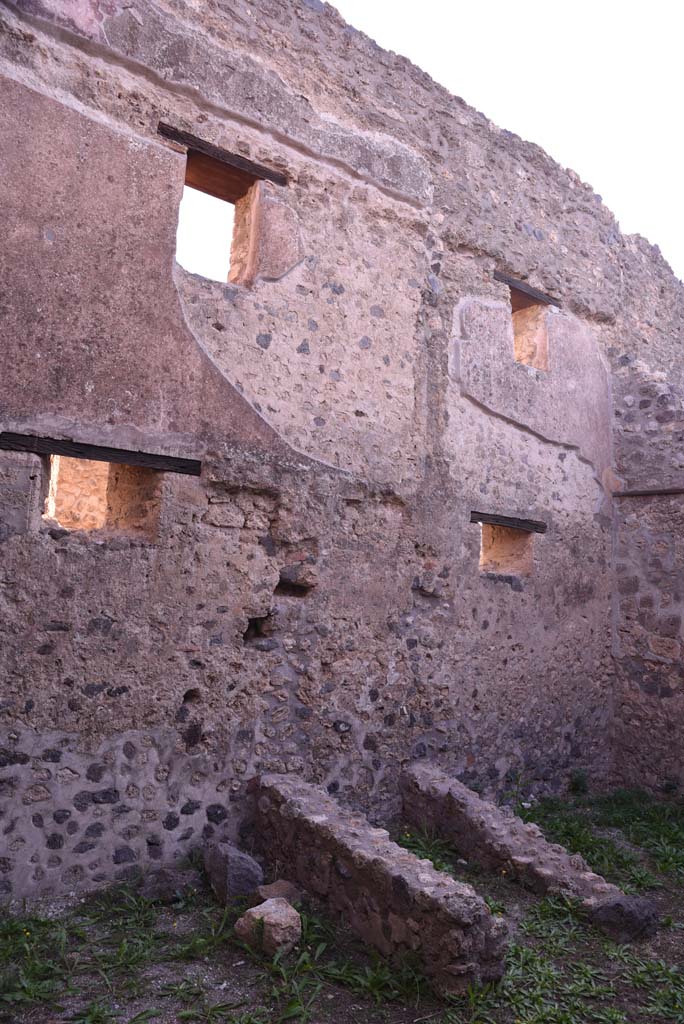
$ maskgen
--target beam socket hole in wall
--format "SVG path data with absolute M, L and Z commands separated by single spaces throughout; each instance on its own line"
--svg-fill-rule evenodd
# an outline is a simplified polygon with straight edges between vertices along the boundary
M 149 538 L 156 536 L 160 507 L 161 473 L 152 469 L 102 461 L 51 455 L 49 459 L 49 483 L 44 512 L 44 519 L 54 521 L 64 529 L 75 531 L 89 531 L 108 530 L 143 535 Z
M 176 260 L 187 271 L 217 281 L 245 282 L 249 278 L 250 248 L 254 207 L 257 196 L 257 179 L 249 174 L 200 152 L 188 150 L 185 183 L 180 207 L 176 241 Z
M 188 689 L 183 696 L 182 703 L 186 705 L 189 704 L 197 704 L 201 702 L 201 693 L 199 689 L 195 688 Z
M 533 533 L 524 530 L 482 522 L 480 526 L 481 531 L 480 572 L 501 575 L 530 576 L 533 569 Z
M 281 580 L 277 585 L 274 592 L 276 596 L 282 596 L 302 598 L 308 596 L 312 588 L 309 586 L 297 583 Z
M 308 582 L 304 582 L 299 578 L 300 570 L 300 566 L 287 566 L 280 570 L 279 580 L 274 592 L 276 596 L 296 597 L 301 598 L 308 596 L 313 588 L 313 583 Z
M 248 643 L 263 639 L 269 635 L 271 622 L 271 617 L 269 613 L 263 616 L 255 616 L 249 618 L 247 627 L 243 634 L 243 642 Z

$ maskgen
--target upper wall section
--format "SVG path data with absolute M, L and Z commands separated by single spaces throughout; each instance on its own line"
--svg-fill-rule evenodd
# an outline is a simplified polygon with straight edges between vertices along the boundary
M 18 18 L 3 36 L 9 102 L 3 113 L 8 138 L 14 122 L 25 125 L 6 159 L 5 179 L 14 182 L 12 246 L 4 252 L 6 290 L 13 298 L 7 337 L 16 348 L 3 428 L 73 436 L 118 447 L 146 445 L 191 455 L 212 439 L 258 448 L 280 446 L 281 455 L 304 453 L 327 464 L 394 487 L 416 479 L 421 456 L 420 353 L 417 329 L 426 264 L 427 202 L 432 194 L 429 169 L 422 157 L 394 139 L 332 124 L 254 60 L 227 67 L 223 52 L 183 51 L 173 41 L 196 38 L 179 22 L 157 22 L 151 9 L 143 24 L 153 36 L 135 35 L 128 8 L 106 28 L 109 50 L 40 19 L 41 45 Z M 209 283 L 174 268 L 175 231 L 184 180 L 185 154 L 157 134 L 161 120 L 208 142 L 286 173 L 288 185 L 260 187 L 260 236 L 265 238 L 259 272 L 250 287 Z M 28 349 L 37 353 L 37 366 L 28 373 L 20 354 Z M 254 103 L 248 120 L 240 95 L 252 88 Z M 76 28 L 85 29 L 92 20 L 82 4 Z M 42 295 L 40 319 L 33 316 L 35 294 Z M 179 62 L 173 75 L 167 65 L 173 52 Z M 194 73 L 180 87 L 169 79 Z M 18 169 L 30 167 L 31 187 Z M 48 160 L 41 141 L 51 137 Z
M 445 287 L 454 306 L 469 298 L 502 301 L 490 278 L 497 267 L 562 300 L 564 313 L 554 321 L 560 358 L 540 388 L 518 367 L 496 366 L 485 381 L 475 344 L 463 333 L 463 387 L 471 397 L 533 432 L 579 449 L 601 472 L 610 460 L 607 383 L 595 340 L 599 335 L 615 366 L 647 349 L 654 372 L 666 372 L 683 337 L 684 294 L 657 252 L 641 239 L 626 238 L 593 191 L 535 147 L 497 128 L 404 59 L 383 51 L 318 0 L 193 2 L 181 0 L 88 0 L 66 5 L 59 0 L 15 0 L 8 4 L 0 54 L 6 71 L 32 89 L 65 103 L 93 122 L 80 133 L 96 141 L 63 166 L 72 176 L 89 175 L 89 214 L 103 231 L 82 230 L 97 317 L 74 343 L 80 352 L 108 333 L 114 309 L 126 353 L 136 337 L 159 337 L 167 329 L 193 343 L 200 366 L 227 386 L 225 405 L 248 408 L 242 423 L 201 400 L 202 431 L 221 421 L 218 434 L 252 439 L 269 424 L 293 449 L 393 486 L 415 478 L 427 451 L 431 393 L 426 381 L 426 339 L 434 304 Z M 295 226 L 297 258 L 247 289 L 209 286 L 178 272 L 173 284 L 173 231 L 182 182 L 182 155 L 160 144 L 156 132 L 162 119 L 209 142 L 286 173 L 289 184 L 276 204 Z M 179 419 L 194 433 L 194 417 L 170 415 L 166 389 L 162 401 L 151 402 L 144 415 L 167 431 Z M 149 377 L 186 365 L 186 356 L 154 343 Z M 123 148 L 137 183 L 128 195 L 106 176 Z M 109 229 L 124 278 L 98 293 L 103 273 L 113 270 L 104 241 Z M 45 242 L 27 192 L 26 209 L 41 245 L 53 245 L 44 263 L 49 291 L 56 242 Z M 121 398 L 114 420 L 137 423 L 136 398 Z M 56 336 L 68 349 L 79 314 L 58 325 Z M 177 386 L 182 409 L 197 390 L 185 371 Z M 477 264 L 477 275 L 462 278 L 460 260 L 465 253 Z M 113 332 L 110 361 L 93 352 L 103 373 L 109 373 L 117 340 Z M 77 223 L 66 184 L 64 216 Z M 33 281 L 22 285 L 27 316 Z M 130 280 L 142 281 L 130 305 Z M 121 242 L 122 218 L 131 234 Z M 82 369 L 76 360 L 63 379 Z M 34 346 L 31 334 L 20 344 Z
M 512 422 L 545 442 L 576 452 L 587 462 L 591 463 L 597 480 L 604 483 L 610 466 L 610 388 L 608 376 L 593 330 L 580 320 L 551 306 L 542 309 L 547 342 L 547 368 L 539 369 L 514 359 L 514 338 L 510 305 L 477 298 L 463 298 L 457 307 L 454 319 L 454 346 L 450 364 L 451 378 L 459 383 L 463 397 L 493 416 Z
M 616 221 L 592 190 L 571 171 L 563 170 L 539 148 L 500 128 L 439 86 L 406 59 L 386 51 L 347 24 L 333 8 L 316 0 L 260 0 L 258 7 L 243 0 L 217 0 L 199 5 L 185 0 L 140 0 L 134 6 L 118 0 L 106 4 L 93 0 L 67 6 L 58 0 L 13 0 L 24 13 L 88 40 L 95 54 L 107 50 L 132 72 L 144 68 L 147 78 L 203 103 L 207 118 L 221 110 L 248 125 L 259 126 L 304 153 L 316 154 L 354 175 L 420 206 L 430 202 L 432 192 L 441 211 L 438 229 L 447 248 L 465 247 L 487 254 L 513 273 L 530 279 L 582 315 L 608 322 L 623 314 L 626 305 L 638 312 L 631 325 L 649 318 L 660 291 L 681 324 L 682 290 L 657 252 L 642 240 L 621 237 Z M 89 89 L 93 100 L 106 103 L 105 89 Z M 69 71 L 63 66 L 58 72 L 66 82 Z
M 175 242 L 175 210 L 185 174 L 181 157 L 160 145 L 127 136 L 67 106 L 12 81 L 3 80 L 0 128 L 11 144 L 2 147 L 0 176 L 8 184 L 3 205 L 4 240 L 0 257 L 0 278 L 4 299 L 2 429 L 49 434 L 120 447 L 156 447 L 190 455 L 211 440 L 285 452 L 276 434 L 226 382 L 185 326 L 172 277 Z
M 195 5 L 187 5 L 179 12 L 177 6 L 144 1 L 134 8 L 123 0 L 102 4 L 97 0 L 66 6 L 59 0 L 24 0 L 15 5 L 25 13 L 33 13 L 90 40 L 114 54 L 133 72 L 143 68 L 170 88 L 181 88 L 209 111 L 212 106 L 250 126 L 269 131 L 277 140 L 288 143 L 298 150 L 320 158 L 419 206 L 431 198 L 431 181 L 427 166 L 418 154 L 389 136 L 361 132 L 358 125 L 346 126 L 318 114 L 300 91 L 288 87 L 287 82 L 250 53 L 239 54 L 233 46 L 233 26 L 255 18 L 247 3 L 215 5 L 220 20 L 216 31 L 209 22 L 202 23 L 202 14 Z M 275 46 L 280 50 L 283 41 L 281 36 Z M 248 46 L 256 54 L 262 47 Z

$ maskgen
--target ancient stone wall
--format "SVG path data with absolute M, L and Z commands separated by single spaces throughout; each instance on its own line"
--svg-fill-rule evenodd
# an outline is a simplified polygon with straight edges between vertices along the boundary
M 615 500 L 615 531 L 614 649 L 616 672 L 616 773 L 622 782 L 672 791 L 684 782 L 681 736 L 684 730 L 684 674 L 682 670 L 684 555 L 681 538 L 684 509 L 684 386 L 682 362 L 679 354 L 684 337 L 681 313 L 672 313 L 665 284 L 659 284 L 657 308 L 648 308 L 637 333 L 631 333 L 613 358 L 615 365 L 613 380 L 615 464 L 624 496 Z
M 515 785 L 559 791 L 574 768 L 605 782 L 615 774 L 613 735 L 632 742 L 614 703 L 612 599 L 613 490 L 636 451 L 611 442 L 612 396 L 624 367 L 644 358 L 654 373 L 666 373 L 682 321 L 682 294 L 658 255 L 639 239 L 625 239 L 593 191 L 535 147 L 494 126 L 403 59 L 382 51 L 317 0 L 184 4 L 159 0 L 66 6 L 53 0 L 17 0 L 0 11 L 2 165 L 5 240 L 0 255 L 3 351 L 0 431 L 198 460 L 200 477 L 160 471 L 148 489 L 120 488 L 115 516 L 87 532 L 43 515 L 50 486 L 49 458 L 0 451 L 2 824 L 11 847 L 1 863 L 6 892 L 35 894 L 88 884 L 183 852 L 216 826 L 236 832 L 244 812 L 246 780 L 263 771 L 294 772 L 383 820 L 398 810 L 397 775 L 405 762 L 424 757 L 493 793 Z M 250 194 L 249 283 L 217 283 L 188 274 L 174 262 L 176 224 L 185 175 L 185 149 L 158 132 L 160 123 L 275 172 Z M 481 526 L 475 512 L 542 523 L 527 539 L 525 571 L 481 567 Z M 544 331 L 543 347 L 515 342 L 511 293 L 500 272 L 526 281 L 558 302 L 536 310 L 526 328 Z M 621 694 L 637 676 L 622 658 Z M 652 694 L 642 716 L 660 715 Z
M 682 762 L 682 730 L 684 726 L 684 669 L 682 663 L 682 625 L 684 610 L 682 583 L 684 572 L 684 495 L 623 498 L 617 501 L 616 592 L 616 676 L 618 773 L 623 782 L 674 791 L 681 784 L 684 770 Z
M 436 870 L 430 861 L 422 860 L 390 840 L 386 830 L 369 828 L 366 819 L 342 810 L 335 801 L 315 787 L 291 776 L 268 775 L 260 777 L 256 788 L 256 830 L 264 853 L 285 875 L 325 901 L 329 908 L 342 915 L 354 932 L 387 956 L 416 956 L 439 992 L 462 992 L 472 985 L 501 978 L 508 935 L 508 924 L 494 914 L 471 886 Z

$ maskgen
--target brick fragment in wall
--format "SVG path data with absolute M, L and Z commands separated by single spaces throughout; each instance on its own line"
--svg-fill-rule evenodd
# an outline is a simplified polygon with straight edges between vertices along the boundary
M 497 873 L 505 873 L 540 893 L 559 893 L 579 900 L 599 928 L 620 942 L 646 937 L 657 928 L 658 916 L 652 900 L 644 898 L 626 897 L 620 889 L 594 872 L 579 854 L 571 854 L 562 846 L 547 842 L 537 824 L 524 822 L 508 808 L 503 808 L 483 799 L 463 784 L 431 765 L 416 765 L 404 771 L 400 777 L 403 813 L 408 823 L 449 840 L 463 857 Z
M 435 870 L 430 862 L 419 859 L 390 840 L 387 831 L 372 827 L 366 819 L 343 809 L 320 788 L 289 776 L 265 775 L 255 785 L 257 805 L 255 836 L 264 854 L 286 876 L 326 901 L 365 942 L 375 946 L 385 955 L 417 954 L 437 988 L 445 992 L 463 991 L 469 985 L 497 978 L 502 974 L 508 926 L 493 914 L 472 887 Z

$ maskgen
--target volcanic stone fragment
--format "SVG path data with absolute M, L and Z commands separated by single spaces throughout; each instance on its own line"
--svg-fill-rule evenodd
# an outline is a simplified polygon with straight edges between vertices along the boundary
M 291 904 L 298 903 L 301 899 L 301 892 L 299 888 L 291 882 L 285 879 L 278 879 L 270 884 L 260 885 L 256 891 L 256 895 L 263 901 L 276 898 L 284 899 Z
M 619 893 L 589 908 L 589 914 L 593 924 L 617 943 L 622 944 L 648 937 L 656 931 L 659 923 L 659 914 L 652 899 Z
M 301 919 L 299 913 L 283 898 L 272 898 L 257 906 L 249 909 L 235 924 L 235 934 L 250 945 L 263 949 L 265 953 L 272 955 L 279 951 L 288 952 L 295 946 L 301 937 Z
M 210 884 L 218 899 L 224 904 L 240 897 L 251 895 L 263 882 L 263 870 L 256 860 L 229 842 L 211 841 L 204 848 L 204 865 Z

